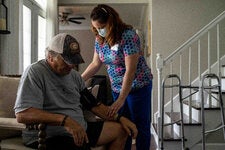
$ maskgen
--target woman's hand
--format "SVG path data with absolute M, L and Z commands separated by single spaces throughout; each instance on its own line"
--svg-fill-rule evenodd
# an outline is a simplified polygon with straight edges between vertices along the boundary
M 124 104 L 124 100 L 118 99 L 110 106 L 110 108 L 108 114 L 110 117 L 114 116 L 120 109 Z

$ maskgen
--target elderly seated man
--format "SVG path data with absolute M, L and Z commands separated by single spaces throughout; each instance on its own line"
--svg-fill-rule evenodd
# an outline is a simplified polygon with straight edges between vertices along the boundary
M 107 145 L 109 150 L 123 150 L 128 136 L 136 138 L 137 134 L 136 126 L 126 118 L 117 114 L 112 117 L 108 117 L 108 107 L 102 104 L 86 89 L 84 81 L 78 72 L 73 69 L 76 65 L 84 62 L 80 53 L 79 45 L 76 39 L 70 35 L 65 33 L 61 33 L 52 38 L 46 50 L 46 58 L 30 65 L 24 72 L 21 78 L 17 93 L 17 97 L 14 109 L 15 109 L 16 117 L 18 122 L 26 124 L 37 123 L 43 123 L 47 124 L 46 133 L 47 131 L 46 148 L 52 150 L 81 150 L 100 145 Z M 24 144 L 29 147 L 33 148 L 37 148 L 38 143 L 37 134 L 35 131 L 23 130 L 23 136 Z M 90 110 L 97 115 L 107 121 L 90 122 L 86 122 L 83 115 L 83 108 Z

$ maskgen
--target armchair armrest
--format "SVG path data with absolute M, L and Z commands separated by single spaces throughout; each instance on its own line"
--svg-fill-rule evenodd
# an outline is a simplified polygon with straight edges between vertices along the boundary
M 46 135 L 45 128 L 46 130 L 46 125 L 42 123 L 36 124 L 32 124 L 26 125 L 22 123 L 18 123 L 16 119 L 17 118 L 1 118 L 0 116 L 0 128 L 2 129 L 19 130 L 24 130 L 26 128 L 29 130 L 39 130 L 38 135 L 39 139 L 38 140 L 39 144 L 38 146 L 38 150 L 45 150 L 46 148 L 45 141 Z M 1 145 L 0 148 L 1 150 Z M 1 142 L 1 138 L 0 140 Z
M 0 128 L 5 129 L 20 130 L 22 130 L 26 128 L 26 125 L 21 123 L 18 123 L 16 119 L 17 118 L 0 118 Z

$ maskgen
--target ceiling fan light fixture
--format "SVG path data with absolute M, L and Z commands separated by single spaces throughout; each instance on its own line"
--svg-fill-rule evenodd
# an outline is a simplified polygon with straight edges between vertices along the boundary
M 83 22 L 80 21 L 76 21 L 79 20 L 85 20 L 86 18 L 82 16 L 73 17 L 69 17 L 69 14 L 72 14 L 67 12 L 63 12 L 59 14 L 59 20 L 62 25 L 68 25 L 70 21 L 71 22 L 76 24 L 80 24 Z

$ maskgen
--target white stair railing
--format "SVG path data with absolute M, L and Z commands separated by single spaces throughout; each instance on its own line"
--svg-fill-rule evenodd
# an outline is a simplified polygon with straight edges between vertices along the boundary
M 178 67 L 181 80 L 183 79 L 182 74 L 182 70 L 181 70 L 185 64 L 182 59 L 183 55 L 187 50 L 188 56 L 184 56 L 188 58 L 188 73 L 187 73 L 189 85 L 191 86 L 194 76 L 193 78 L 192 71 L 193 65 L 196 65 L 192 62 L 194 62 L 198 63 L 197 72 L 197 77 L 200 82 L 201 78 L 202 73 L 203 75 L 204 70 L 207 70 L 207 73 L 211 73 L 211 66 L 212 68 L 211 61 L 211 55 L 213 50 L 211 48 L 210 49 L 212 40 L 211 36 L 212 28 L 216 27 L 216 48 L 217 56 L 215 64 L 217 64 L 217 71 L 216 71 L 219 77 L 221 77 L 221 58 L 220 53 L 221 55 L 220 42 L 220 24 L 225 17 L 225 10 L 208 24 L 195 34 L 188 40 L 175 50 L 169 56 L 165 58 L 163 58 L 161 54 L 157 53 L 156 64 L 157 73 L 158 81 L 158 110 L 157 115 L 158 133 L 161 133 L 159 125 L 162 118 L 159 116 L 163 115 L 159 113 L 161 113 L 162 85 L 163 73 L 166 77 L 166 75 L 170 74 L 173 68 L 173 64 L 177 63 L 176 57 L 180 57 L 179 58 L 178 62 L 180 66 Z M 207 51 L 203 51 L 201 48 L 203 41 L 201 44 L 201 39 L 203 35 L 207 35 L 207 47 L 208 47 Z M 195 41 L 197 44 L 198 57 L 193 57 L 193 52 L 194 54 L 193 47 Z M 191 124 L 192 116 L 191 105 L 189 105 L 189 121 Z M 208 62 L 203 62 L 204 59 L 201 57 L 203 53 L 207 55 L 208 59 L 205 60 Z M 207 68 L 202 67 L 202 64 L 208 64 Z M 189 104 L 191 104 L 192 98 L 191 96 L 189 99 Z M 170 104 L 172 109 L 173 109 L 173 104 Z M 191 88 L 189 92 L 190 94 L 191 92 Z M 173 97 L 172 97 L 168 99 L 173 99 Z M 169 69 L 164 69 L 166 68 L 171 68 Z M 174 96 L 173 94 L 169 96 Z M 158 139 L 158 144 L 159 142 L 159 137 Z

